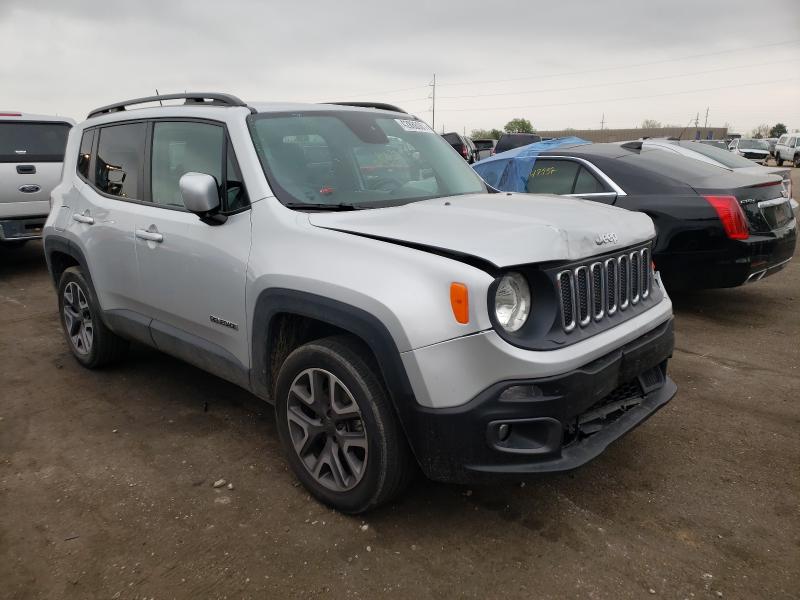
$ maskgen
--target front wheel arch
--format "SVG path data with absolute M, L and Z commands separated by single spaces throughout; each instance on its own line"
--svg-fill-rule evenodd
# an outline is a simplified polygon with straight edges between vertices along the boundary
M 269 398 L 274 382 L 273 374 L 280 365 L 274 367 L 271 359 L 279 342 L 278 329 L 282 319 L 288 316 L 298 320 L 310 320 L 319 325 L 320 331 L 316 338 L 334 334 L 347 334 L 356 338 L 370 351 L 379 368 L 394 404 L 400 413 L 403 404 L 416 401 L 396 343 L 390 332 L 380 319 L 360 308 L 329 298 L 305 292 L 283 288 L 271 288 L 261 292 L 256 301 L 252 323 L 252 341 L 251 352 L 252 358 L 251 387 L 260 397 Z M 301 341 L 310 341 L 310 336 Z

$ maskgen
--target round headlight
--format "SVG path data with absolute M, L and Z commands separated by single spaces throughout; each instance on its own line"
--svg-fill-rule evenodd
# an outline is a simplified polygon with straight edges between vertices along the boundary
M 513 332 L 519 330 L 525 323 L 530 313 L 531 305 L 531 297 L 529 285 L 523 275 L 514 271 L 501 276 L 495 291 L 495 313 L 497 321 L 506 331 Z

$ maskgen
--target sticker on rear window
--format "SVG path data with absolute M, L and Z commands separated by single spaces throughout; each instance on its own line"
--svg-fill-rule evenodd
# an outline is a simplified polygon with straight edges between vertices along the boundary
M 398 119 L 394 119 L 405 131 L 420 132 L 433 133 L 433 130 L 425 123 L 421 121 L 416 120 Z

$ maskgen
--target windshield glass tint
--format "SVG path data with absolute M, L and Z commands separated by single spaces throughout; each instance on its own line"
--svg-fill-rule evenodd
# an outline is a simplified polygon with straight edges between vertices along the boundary
M 739 143 L 739 149 L 751 149 L 768 150 L 769 148 L 767 141 L 756 139 L 741 139 Z
M 66 123 L 0 122 L 0 162 L 59 162 L 63 161 L 68 134 L 71 126 Z
M 753 166 L 753 162 L 739 155 L 734 154 L 726 149 L 722 149 L 712 145 L 695 142 L 681 142 L 680 145 L 713 159 L 723 165 L 729 168 L 748 167 Z
M 306 113 L 283 113 L 252 115 L 248 120 L 256 149 L 270 184 L 279 200 L 285 204 L 352 204 L 364 208 L 397 205 L 424 199 L 486 191 L 483 182 L 448 143 L 423 123 L 412 118 L 402 119 L 392 116 L 359 111 L 315 111 Z

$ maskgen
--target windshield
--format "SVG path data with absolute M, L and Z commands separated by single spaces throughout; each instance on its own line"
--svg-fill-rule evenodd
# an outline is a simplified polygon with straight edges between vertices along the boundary
M 14 122 L 0 121 L 0 162 L 18 163 L 23 162 L 63 162 L 67 138 L 71 125 L 67 123 L 21 122 Z
M 311 111 L 296 113 L 271 113 L 252 115 L 248 119 L 252 138 L 269 183 L 279 201 L 294 208 L 345 205 L 366 208 L 398 205 L 430 198 L 486 192 L 483 182 L 449 144 L 426 125 L 410 116 L 406 118 L 363 111 Z
M 741 156 L 734 154 L 726 149 L 722 149 L 712 145 L 695 142 L 680 142 L 680 145 L 710 158 L 729 168 L 752 167 L 753 162 Z
M 768 144 L 766 141 L 758 139 L 740 139 L 739 146 L 740 149 L 744 148 L 749 149 L 768 150 L 769 148 Z

